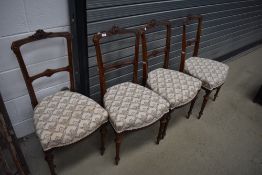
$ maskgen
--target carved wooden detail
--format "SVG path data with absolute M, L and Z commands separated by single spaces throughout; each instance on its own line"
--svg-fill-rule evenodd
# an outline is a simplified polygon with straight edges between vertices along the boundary
M 46 32 L 42 30 L 37 30 L 36 33 L 26 38 L 18 40 L 13 42 L 11 48 L 15 54 L 17 58 L 20 67 L 24 78 L 26 83 L 26 84 L 29 94 L 33 108 L 38 104 L 38 103 L 34 89 L 32 84 L 34 80 L 45 76 L 49 77 L 56 73 L 64 71 L 68 71 L 69 72 L 70 82 L 70 90 L 74 91 L 75 90 L 73 74 L 72 52 L 72 38 L 70 33 L 66 32 L 55 32 L 57 33 L 50 32 Z M 57 38 L 55 37 L 60 37 L 65 38 L 67 42 L 68 60 L 69 65 L 65 67 L 54 69 L 48 69 L 38 74 L 31 76 L 30 76 L 28 72 L 20 49 L 23 45 L 36 41 L 49 38 Z
M 32 35 L 32 36 L 34 39 L 39 40 L 43 39 L 48 38 L 49 35 L 53 33 L 50 32 L 46 32 L 41 29 L 37 30 L 35 34 Z
M 159 50 L 154 50 L 149 53 L 148 55 L 148 59 L 151 57 L 155 57 L 161 54 L 161 53 L 165 53 L 166 51 L 166 49 L 157 49 Z

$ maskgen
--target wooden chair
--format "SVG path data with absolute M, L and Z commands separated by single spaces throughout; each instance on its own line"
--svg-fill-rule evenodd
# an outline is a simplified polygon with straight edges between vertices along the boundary
M 198 118 L 199 120 L 202 115 L 205 107 L 208 100 L 209 96 L 213 90 L 216 90 L 213 101 L 214 100 L 215 101 L 221 88 L 225 81 L 227 76 L 229 67 L 225 64 L 212 60 L 204 58 L 198 57 L 199 47 L 200 41 L 202 20 L 203 20 L 202 16 L 188 16 L 183 24 L 182 48 L 181 56 L 181 60 L 180 71 L 188 74 L 197 78 L 202 81 L 202 89 L 204 89 L 206 93 L 204 96 L 203 102 L 199 114 Z M 193 40 L 188 40 L 186 34 L 186 29 L 189 24 L 194 21 L 198 22 L 197 23 L 197 27 L 196 36 Z M 186 48 L 189 46 L 193 45 L 194 43 L 194 47 L 193 56 L 187 59 L 186 58 Z
M 146 24 L 141 30 L 142 45 L 143 53 L 143 84 L 148 86 L 151 89 L 160 95 L 167 100 L 170 104 L 170 114 L 174 110 L 178 108 L 182 107 L 190 103 L 191 103 L 187 118 L 189 118 L 192 112 L 193 107 L 195 102 L 197 98 L 198 93 L 201 88 L 201 81 L 193 77 L 178 71 L 168 69 L 169 65 L 169 58 L 171 35 L 171 23 L 168 21 L 160 21 L 152 20 Z M 162 48 L 151 51 L 148 51 L 147 46 L 147 35 L 148 31 L 157 30 L 164 28 L 166 31 L 166 38 L 165 36 L 166 41 L 165 46 Z M 149 72 L 149 59 L 157 56 L 161 55 L 164 54 L 164 61 L 163 68 L 159 68 Z M 164 138 L 170 115 L 168 115 L 166 124 L 163 136 Z
M 2 171 L 2 166 L 3 168 L 3 173 L 9 175 L 13 174 L 26 175 L 30 174 L 30 172 L 26 163 L 24 156 L 20 147 L 19 142 L 16 136 L 9 117 L 5 106 L 5 105 L 0 92 L 0 175 Z M 15 167 L 11 166 L 7 163 L 10 157 L 12 158 L 11 164 L 14 163 Z M 4 148 L 4 154 L 1 154 L 2 150 L 2 145 Z M 5 153 L 10 152 L 7 154 Z M 7 152 L 5 151 L 8 150 Z
M 55 171 L 55 166 L 53 162 L 53 156 L 52 151 L 57 148 L 77 142 L 89 135 L 101 127 L 101 154 L 103 154 L 105 149 L 104 144 L 105 128 L 104 124 L 108 121 L 108 113 L 101 106 L 91 99 L 73 91 L 75 91 L 72 60 L 72 43 L 71 34 L 67 32 L 59 32 L 55 33 L 38 30 L 34 35 L 13 42 L 11 47 L 17 58 L 26 84 L 34 111 L 34 116 L 33 116 L 36 132 L 39 138 L 45 155 L 45 159 L 49 166 L 52 175 L 56 174 Z M 55 69 L 48 69 L 38 74 L 30 76 L 24 61 L 21 51 L 21 46 L 33 42 L 44 39 L 53 38 L 57 37 L 61 37 L 66 39 L 68 55 L 68 66 Z M 49 77 L 54 74 L 62 71 L 66 71 L 69 73 L 70 81 L 70 90 L 60 91 L 52 95 L 46 97 L 38 103 L 35 91 L 32 84 L 34 80 L 45 76 Z
M 96 49 L 97 61 L 99 71 L 100 85 L 101 101 L 109 114 L 109 120 L 111 124 L 114 129 L 116 137 L 115 139 L 116 149 L 115 163 L 117 166 L 120 159 L 119 153 L 120 149 L 120 145 L 124 134 L 131 131 L 135 131 L 146 127 L 160 120 L 160 126 L 157 141 L 158 144 L 160 139 L 163 131 L 166 120 L 166 115 L 168 112 L 169 107 L 169 103 L 164 99 L 157 94 L 150 90 L 142 86 L 137 84 L 138 80 L 137 74 L 138 72 L 139 41 L 140 35 L 139 30 L 135 30 L 120 28 L 116 26 L 113 26 L 112 29 L 106 32 L 100 32 L 94 35 L 93 41 Z M 102 56 L 100 40 L 104 38 L 110 37 L 116 35 L 132 35 L 135 39 L 133 44 L 135 49 L 134 54 L 134 59 L 132 60 L 124 61 L 112 64 L 106 64 L 105 66 Z M 126 82 L 119 84 L 113 86 L 109 88 L 106 88 L 105 71 L 108 71 L 122 67 L 123 67 L 128 65 L 133 65 L 133 82 Z

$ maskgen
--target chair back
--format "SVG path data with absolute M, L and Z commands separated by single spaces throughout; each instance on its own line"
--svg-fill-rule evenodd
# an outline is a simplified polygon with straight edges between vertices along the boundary
M 166 68 L 166 70 L 169 66 L 169 59 L 171 35 L 171 23 L 168 21 L 158 21 L 154 19 L 145 24 L 145 25 L 141 30 L 142 45 L 143 63 L 143 85 L 147 84 L 146 83 L 147 78 L 148 74 L 148 60 L 153 57 L 155 57 L 159 55 L 164 53 L 164 61 L 163 68 Z M 166 42 L 164 48 L 158 49 L 148 52 L 147 47 L 147 42 L 146 33 L 151 30 L 151 31 L 154 30 L 159 29 L 164 27 L 166 31 L 166 37 L 165 35 Z
M 179 71 L 183 72 L 184 70 L 185 63 L 186 57 L 186 49 L 189 45 L 190 46 L 194 45 L 193 57 L 197 57 L 198 55 L 199 50 L 200 38 L 201 34 L 202 26 L 203 17 L 200 15 L 195 15 L 193 16 L 188 16 L 184 22 L 183 23 L 182 40 L 181 58 L 180 67 Z M 188 40 L 186 35 L 187 31 L 186 30 L 188 25 L 192 23 L 192 22 L 196 21 L 197 23 L 197 29 L 196 34 L 194 39 L 190 40 Z
M 93 40 L 95 46 L 96 52 L 97 61 L 99 72 L 100 88 L 100 92 L 101 102 L 103 102 L 103 97 L 106 92 L 106 85 L 105 72 L 106 72 L 126 66 L 131 65 L 133 65 L 133 83 L 137 83 L 138 81 L 138 67 L 139 47 L 139 42 L 140 34 L 139 30 L 133 29 L 129 29 L 121 28 L 117 26 L 113 26 L 109 31 L 99 32 L 94 35 Z M 103 55 L 101 48 L 101 40 L 107 38 L 109 38 L 116 35 L 131 35 L 135 37 L 134 44 L 135 48 L 134 49 L 134 57 L 132 61 L 130 57 L 128 61 L 119 61 L 115 63 L 110 64 L 106 64 L 104 63 L 102 55 Z
M 39 78 L 44 77 L 49 77 L 56 73 L 64 71 L 68 71 L 69 72 L 70 84 L 70 90 L 73 91 L 75 90 L 73 73 L 72 54 L 72 38 L 70 33 L 68 32 L 46 32 L 42 30 L 37 30 L 36 33 L 26 38 L 15 41 L 12 43 L 11 48 L 16 56 L 23 75 L 33 108 L 38 104 L 38 103 L 35 92 L 33 86 L 33 81 Z M 40 40 L 51 38 L 56 38 L 60 37 L 65 38 L 67 43 L 68 61 L 68 66 L 54 69 L 47 69 L 44 71 L 40 73 L 30 76 L 28 72 L 27 68 L 25 64 L 24 59 L 21 52 L 21 46 L 25 45 L 26 44 Z

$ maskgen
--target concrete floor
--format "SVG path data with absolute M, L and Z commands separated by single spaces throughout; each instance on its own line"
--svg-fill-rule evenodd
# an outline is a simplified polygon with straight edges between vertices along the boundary
M 227 62 L 230 67 L 228 79 L 222 89 L 216 102 L 209 101 L 202 117 L 200 120 L 196 119 L 197 114 L 200 109 L 203 93 L 201 94 L 194 109 L 191 117 L 187 120 L 185 116 L 188 106 L 174 112 L 169 125 L 165 139 L 158 146 L 154 143 L 157 133 L 159 125 L 157 124 L 149 128 L 136 132 L 130 134 L 125 137 L 121 149 L 121 160 L 118 166 L 114 166 L 114 156 L 115 152 L 113 132 L 110 126 L 108 132 L 105 156 L 100 156 L 99 151 L 99 138 L 98 132 L 80 142 L 64 148 L 59 151 L 55 152 L 55 163 L 57 166 L 57 173 L 65 175 L 80 175 L 84 174 L 97 175 L 141 175 L 169 175 L 173 174 L 180 175 L 187 175 L 191 174 L 200 175 L 262 175 L 262 106 L 251 102 L 262 82 L 262 48 L 261 46 L 248 53 L 235 57 Z M 49 174 L 48 168 L 43 156 L 39 142 L 35 135 L 28 137 L 22 144 L 30 169 L 33 175 L 45 175 Z

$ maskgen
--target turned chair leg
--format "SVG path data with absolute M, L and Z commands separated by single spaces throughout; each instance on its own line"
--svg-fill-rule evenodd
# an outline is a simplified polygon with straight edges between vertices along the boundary
M 197 101 L 199 90 L 197 94 L 191 102 L 189 112 L 188 110 L 188 115 L 186 117 L 188 120 L 189 118 L 192 113 L 193 108 L 196 101 L 196 99 Z
M 203 113 L 205 107 L 207 103 L 209 96 L 211 92 L 211 90 L 205 90 L 206 92 L 206 94 L 204 95 L 202 104 L 201 109 L 199 113 L 198 119 L 200 119 Z
M 166 115 L 166 121 L 164 127 L 163 132 L 161 136 L 161 139 L 165 139 L 164 138 L 166 134 L 167 127 L 170 120 L 171 115 L 171 111 L 169 111 Z
M 115 160 L 115 164 L 118 165 L 120 158 L 120 146 L 122 141 L 123 135 L 122 133 L 116 133 L 115 143 L 116 145 L 115 144 L 116 148 L 116 153 Z
M 161 118 L 160 121 L 160 125 L 158 134 L 156 144 L 160 144 L 159 143 L 163 136 L 165 126 L 167 121 L 166 116 L 165 116 Z
M 54 158 L 53 154 L 51 150 L 47 150 L 49 151 L 44 151 L 45 156 L 45 160 L 47 161 L 51 174 L 52 175 L 56 175 L 55 171 L 55 167 L 56 167 L 54 164 Z
M 105 150 L 105 138 L 107 130 L 106 128 L 106 124 L 103 124 L 100 129 L 101 138 L 101 142 L 100 151 L 101 155 L 103 155 Z
M 222 86 L 221 84 L 221 86 L 217 88 L 216 93 L 215 93 L 213 101 L 215 101 L 218 96 L 218 94 Z

